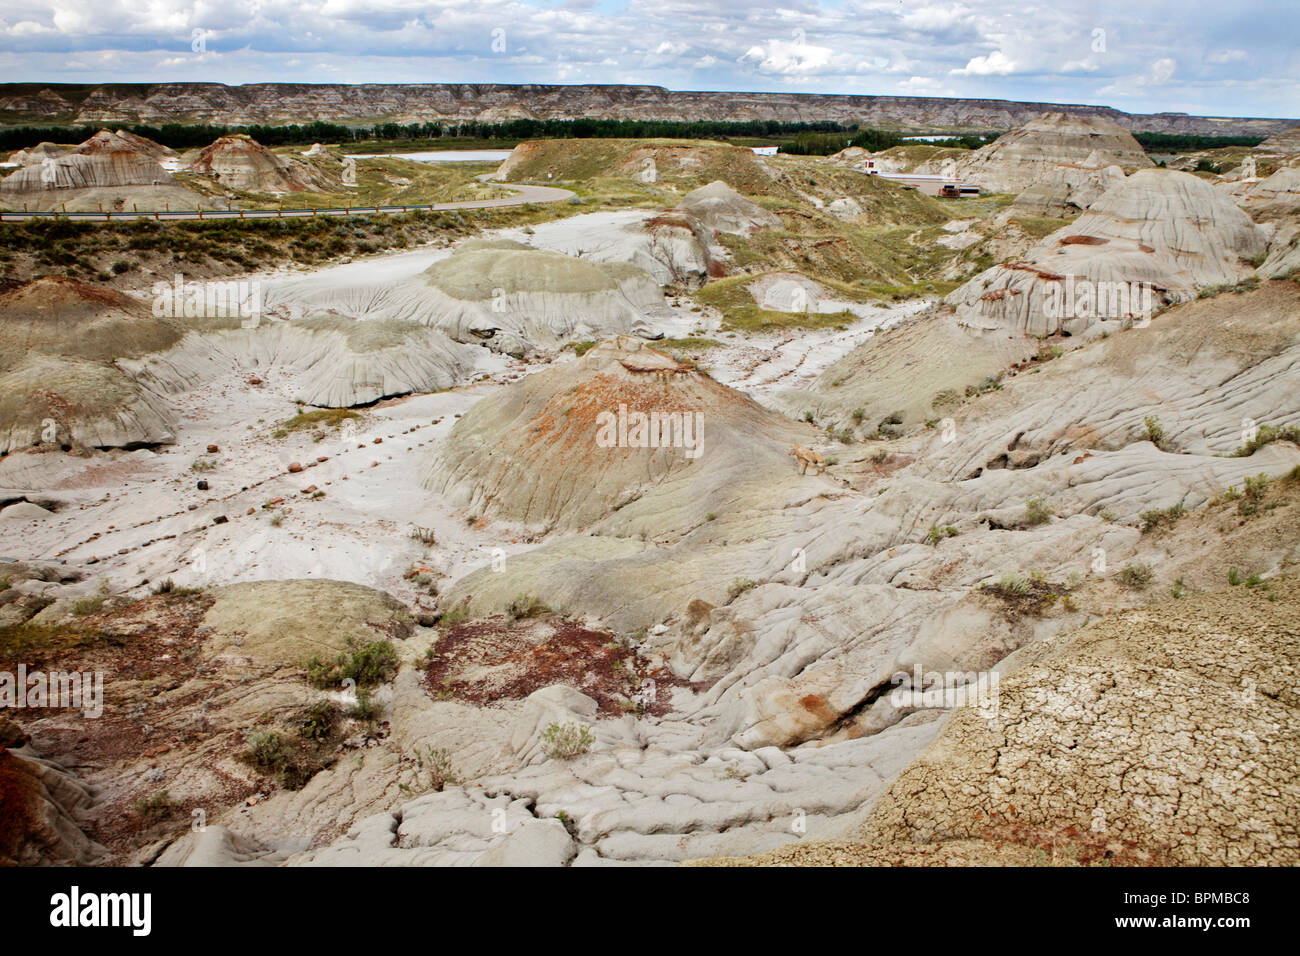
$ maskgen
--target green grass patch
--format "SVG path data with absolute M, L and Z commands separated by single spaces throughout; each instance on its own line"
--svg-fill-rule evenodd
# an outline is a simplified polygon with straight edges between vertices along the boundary
M 693 295 L 696 301 L 716 308 L 722 313 L 724 329 L 751 332 L 795 328 L 844 328 L 858 319 L 854 314 L 847 311 L 830 314 L 807 312 L 792 313 L 763 309 L 754 300 L 747 287 L 754 280 L 754 276 L 736 276 L 712 281 Z
M 385 683 L 396 675 L 399 665 L 399 657 L 393 643 L 386 639 L 363 642 L 353 637 L 348 637 L 345 651 L 339 653 L 333 660 L 325 660 L 315 655 L 306 662 L 307 679 L 312 686 L 322 689 L 333 689 L 339 687 L 344 680 L 353 679 L 358 687 Z
M 1181 501 L 1175 505 L 1165 509 L 1154 509 L 1143 512 L 1139 516 L 1142 523 L 1141 528 L 1143 533 L 1151 532 L 1162 526 L 1171 527 L 1186 514 L 1186 508 L 1184 503 Z
M 95 645 L 108 637 L 96 629 L 79 626 L 48 626 L 28 622 L 0 627 L 0 662 L 26 663 L 32 665 L 58 657 L 70 651 L 83 649 Z
M 1254 438 L 1239 447 L 1234 453 L 1234 457 L 1246 457 L 1252 454 L 1257 450 L 1275 441 L 1286 441 L 1300 445 L 1300 426 L 1287 426 L 1277 427 L 1265 424 L 1258 427 Z
M 309 429 L 318 427 L 337 428 L 345 421 L 350 420 L 361 421 L 362 415 L 350 409 L 338 408 L 336 409 L 315 409 L 299 413 L 279 425 L 276 430 L 277 435 L 282 432 L 286 435 L 301 429 Z
M 667 338 L 650 343 L 650 347 L 662 351 L 670 351 L 677 350 L 681 351 L 704 350 L 715 347 L 723 347 L 725 344 L 712 339 L 688 337 L 686 338 Z

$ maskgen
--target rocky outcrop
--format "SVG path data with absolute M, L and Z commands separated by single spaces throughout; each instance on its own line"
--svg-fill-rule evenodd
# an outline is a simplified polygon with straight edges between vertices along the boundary
M 290 322 L 228 314 L 202 315 L 174 319 L 169 305 L 161 316 L 140 300 L 97 286 L 54 278 L 34 281 L 0 296 L 0 452 L 38 445 L 96 448 L 147 446 L 172 442 L 174 426 L 162 396 L 184 391 L 233 368 L 264 368 L 278 364 L 287 370 L 293 397 L 310 404 L 336 408 L 364 404 L 386 397 L 448 388 L 462 381 L 475 367 L 478 349 L 454 342 L 440 331 L 410 321 L 377 319 L 365 323 L 337 315 L 311 316 Z
M 1154 309 L 1195 298 L 1198 288 L 1240 281 L 1254 271 L 1267 249 L 1263 232 L 1224 193 L 1191 174 L 1153 169 L 1141 171 L 1114 185 L 1081 216 L 1030 249 L 1024 258 L 988 269 L 946 297 L 961 323 L 984 331 L 1012 331 L 1041 337 L 1063 331 L 1078 335 L 1104 321 L 1121 322 L 1149 316 Z
M 77 123 L 140 122 L 300 123 L 311 120 L 373 122 L 379 120 L 406 122 L 540 118 L 613 118 L 617 119 L 834 121 L 885 128 L 926 129 L 1008 129 L 1027 122 L 1043 112 L 1043 104 L 1002 100 L 795 93 L 671 91 L 661 87 L 626 85 L 386 84 L 225 84 L 182 83 L 45 86 L 29 83 L 0 85 L 0 109 L 30 123 L 69 116 Z M 1179 113 L 1129 114 L 1103 106 L 1073 105 L 1051 107 L 1074 115 L 1106 117 L 1132 130 L 1243 135 L 1253 133 L 1268 135 L 1288 129 L 1295 121 L 1281 119 L 1205 118 Z
M 1300 125 L 1294 125 L 1272 135 L 1257 146 L 1255 150 L 1262 155 L 1280 157 L 1290 157 L 1300 154 Z
M 739 194 L 723 181 L 716 181 L 688 193 L 679 204 L 679 209 L 699 220 L 708 230 L 746 237 L 758 229 L 781 226 L 781 221 L 778 216 Z
M 519 356 L 536 347 L 556 348 L 566 343 L 621 334 L 657 335 L 652 318 L 666 311 L 660 285 L 638 266 L 619 261 L 595 262 L 502 240 L 463 242 L 452 255 L 433 264 L 420 275 L 402 281 L 328 287 L 307 283 L 274 289 L 268 297 L 269 307 L 292 314 L 330 312 L 361 318 L 382 317 L 431 327 L 457 343 L 485 344 L 491 350 Z
M 11 742 L 8 746 L 0 744 L 0 866 L 85 866 L 104 861 L 105 850 L 84 834 L 79 818 L 92 804 L 90 791 L 65 769 L 36 755 L 31 748 Z M 10 723 L 1 717 L 0 724 Z
M 1268 232 L 1268 245 L 1267 256 L 1257 272 L 1260 276 L 1273 279 L 1283 279 L 1293 277 L 1300 268 L 1300 166 L 1282 166 L 1264 179 L 1247 179 L 1233 184 L 1227 188 L 1237 201 Z
M 187 159 L 187 170 L 209 177 L 222 186 L 239 191 L 271 194 L 305 191 L 321 191 L 335 185 L 331 177 L 310 163 L 296 157 L 278 155 L 246 135 L 223 136 Z
M 425 486 L 447 495 L 453 502 L 526 523 L 581 527 L 631 504 L 652 490 L 665 501 L 672 496 L 676 507 L 694 510 L 705 505 L 713 493 L 756 480 L 765 469 L 786 471 L 788 446 L 807 433 L 693 368 L 624 336 L 589 350 L 575 367 L 566 365 L 538 373 L 498 394 L 484 399 L 459 421 L 431 464 Z
M 892 785 L 876 805 L 854 842 L 779 850 L 752 863 L 920 864 L 953 843 L 968 864 L 1002 863 L 1219 866 L 1261 865 L 1294 866 L 1300 859 L 1300 801 L 1293 770 L 1300 731 L 1300 703 L 1287 677 L 1299 663 L 1295 638 L 1300 621 L 1294 578 L 1275 581 L 1276 594 L 1245 589 L 1205 594 L 1132 612 L 1026 647 L 1004 661 L 996 709 L 958 708 L 935 741 Z
M 119 359 L 117 363 L 139 382 L 160 393 L 184 392 L 231 368 L 264 369 L 278 364 L 286 372 L 292 398 L 309 405 L 334 408 L 365 405 L 384 398 L 449 388 L 464 381 L 477 366 L 481 353 L 477 347 L 452 341 L 440 331 L 408 320 L 375 318 L 362 321 L 328 312 L 287 321 L 263 319 L 251 328 L 212 326 L 206 323 L 172 348 L 135 359 Z
M 1054 183 L 1079 191 L 1086 190 L 1089 180 L 1087 173 L 1115 166 L 1128 171 L 1153 166 L 1152 162 L 1131 134 L 1117 123 L 1099 117 L 1074 115 L 1059 112 L 1046 114 L 1007 133 L 955 164 L 958 178 L 978 184 L 985 192 L 1019 192 L 1036 183 L 1045 182 Z
M 198 205 L 211 205 L 196 193 L 177 184 L 161 164 L 177 155 L 173 151 L 146 138 L 124 131 L 102 130 L 74 148 L 45 143 L 13 155 L 12 160 L 23 164 L 21 169 L 0 180 L 0 207 L 39 210 L 58 208 L 73 211 L 124 208 L 127 201 L 150 208 L 167 204 L 188 208 Z

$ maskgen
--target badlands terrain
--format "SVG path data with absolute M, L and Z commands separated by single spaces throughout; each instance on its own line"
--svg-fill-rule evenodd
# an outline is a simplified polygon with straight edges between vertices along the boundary
M 0 115 L 5 123 L 181 123 L 210 122 L 234 124 L 318 121 L 402 122 L 534 119 L 726 120 L 829 121 L 867 126 L 909 129 L 1006 129 L 1031 120 L 1043 110 L 1041 104 L 1006 100 L 797 93 L 672 91 L 658 86 L 606 84 L 355 84 L 256 83 L 233 86 L 217 83 L 92 84 L 0 83 Z M 1282 133 L 1292 125 L 1291 120 L 1191 116 L 1184 113 L 1130 114 L 1109 107 L 1074 105 L 1063 107 L 1073 115 L 1103 117 L 1132 130 L 1222 135 Z
M 0 673 L 100 674 L 103 695 L 75 709 L 30 699 L 0 716 L 0 863 L 152 865 L 1295 865 L 1300 862 L 1300 283 L 1300 141 L 1282 128 L 1260 145 L 1154 159 L 1111 117 L 1067 111 L 1032 116 L 978 151 L 919 145 L 822 157 L 761 156 L 728 144 L 665 140 L 530 141 L 499 163 L 452 171 L 389 157 L 352 163 L 336 145 L 272 150 L 235 136 L 183 154 L 114 133 L 26 150 L 0 184 L 4 208 L 155 208 L 161 197 L 210 208 L 306 207 L 352 188 L 376 197 L 497 195 L 498 183 L 557 185 L 573 195 L 544 207 L 302 223 L 8 223 L 0 322 Z M 940 200 L 871 173 L 942 174 L 983 187 L 980 196 Z M 68 110 L 114 109 L 90 93 Z

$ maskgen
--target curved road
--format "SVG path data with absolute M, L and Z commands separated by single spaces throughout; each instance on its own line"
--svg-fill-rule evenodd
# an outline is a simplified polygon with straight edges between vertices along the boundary
M 556 187 L 497 183 L 501 187 L 515 190 L 517 195 L 501 198 L 418 205 L 376 206 L 284 210 L 280 209 L 207 210 L 186 212 L 170 211 L 94 212 L 0 212 L 0 222 L 6 222 L 59 217 L 71 220 L 96 221 L 151 219 L 162 221 L 191 220 L 300 218 L 320 215 L 334 216 L 389 214 L 417 211 L 432 211 L 510 207 L 533 203 L 551 203 L 569 199 L 576 194 L 568 190 Z

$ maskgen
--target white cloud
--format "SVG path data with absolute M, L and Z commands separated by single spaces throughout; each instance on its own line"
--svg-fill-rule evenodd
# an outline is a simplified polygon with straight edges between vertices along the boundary
M 950 30 L 953 26 L 971 19 L 971 11 L 963 5 L 956 4 L 951 6 L 931 5 L 921 6 L 900 15 L 899 20 L 905 27 L 925 32 L 938 32 Z
M 1106 95 L 1119 96 L 1131 96 L 1142 92 L 1151 87 L 1165 86 L 1173 76 L 1177 68 L 1177 63 L 1173 58 L 1165 57 L 1153 62 L 1148 70 L 1142 73 L 1122 78 L 1116 82 L 1103 87 L 1099 92 Z
M 1061 72 L 1065 74 L 1084 73 L 1096 72 L 1100 69 L 1099 65 L 1091 59 L 1066 62 L 1061 68 Z
M 943 85 L 940 81 L 929 77 L 919 76 L 912 76 L 906 80 L 900 81 L 896 84 L 896 90 L 898 94 L 906 96 L 950 96 L 955 95 L 952 89 Z
M 5 33 L 12 36 L 30 36 L 45 33 L 55 32 L 52 29 L 34 21 L 28 20 L 24 20 L 6 28 Z
M 1150 83 L 1154 85 L 1162 85 L 1168 82 L 1175 72 L 1178 63 L 1172 58 L 1165 57 L 1158 60 L 1154 63 L 1148 77 Z
M 964 68 L 950 71 L 953 75 L 970 76 L 1007 75 L 1015 71 L 1015 63 L 1000 49 L 986 56 L 979 56 L 971 58 Z
M 1208 57 L 1208 62 L 1216 64 L 1227 64 L 1245 62 L 1248 58 L 1246 51 L 1239 49 L 1227 49 L 1215 53 Z
M 53 11 L 52 20 L 55 29 L 64 33 L 75 33 L 84 29 L 87 24 L 87 19 L 80 11 L 56 6 Z
M 737 61 L 743 65 L 752 65 L 757 72 L 767 74 L 777 74 L 785 76 L 806 75 L 824 72 L 831 62 L 833 53 L 831 48 L 804 43 L 775 40 L 750 47 Z

